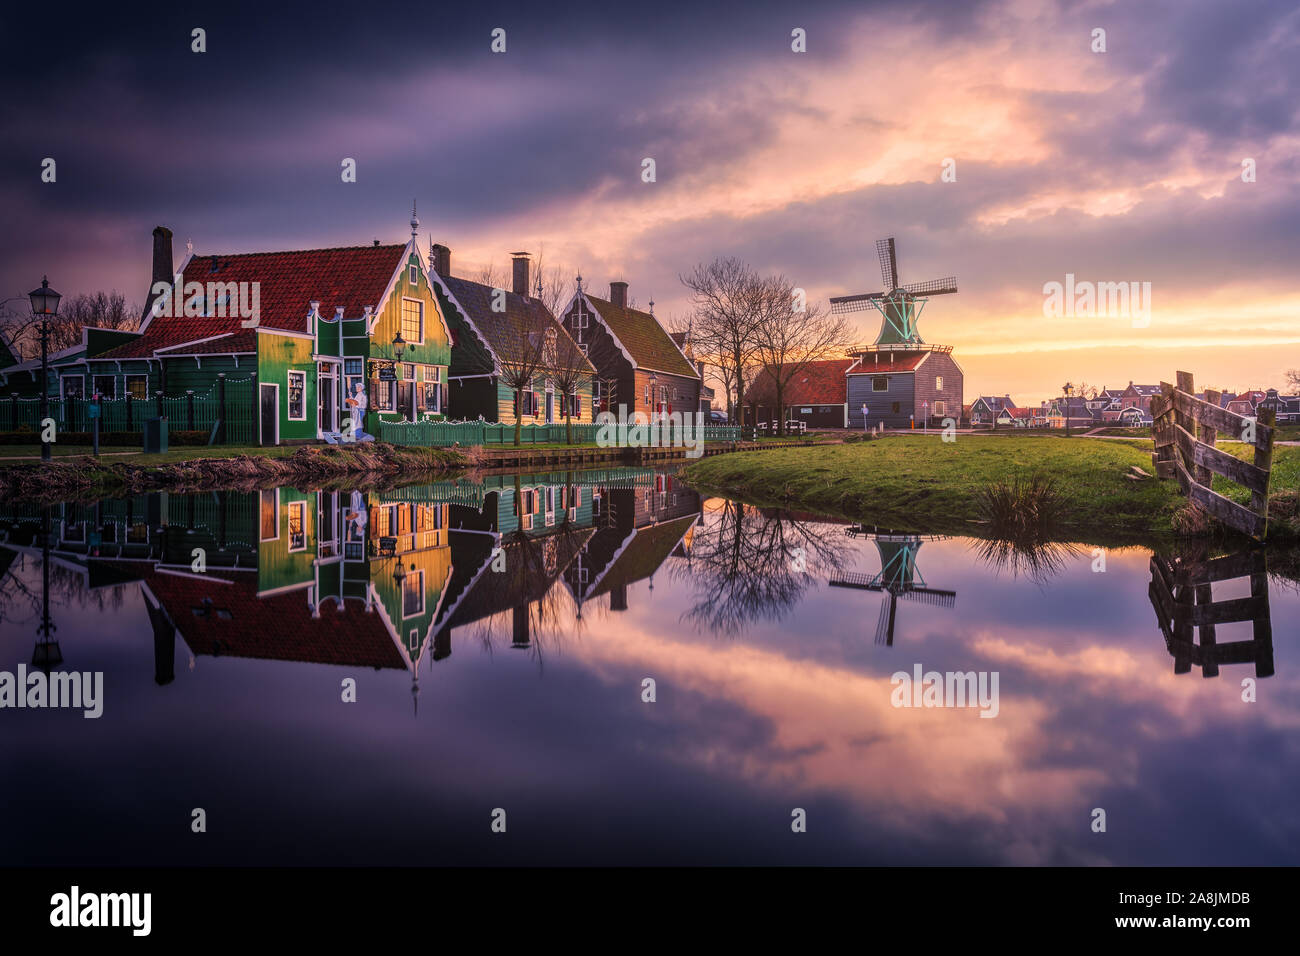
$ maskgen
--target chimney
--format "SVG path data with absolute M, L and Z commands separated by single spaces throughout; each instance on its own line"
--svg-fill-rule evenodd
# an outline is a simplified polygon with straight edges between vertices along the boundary
M 626 308 L 627 302 L 627 297 L 628 283 L 624 281 L 615 281 L 610 283 L 610 300 L 612 304 L 622 308 Z
M 529 295 L 529 254 L 525 252 L 513 252 L 512 256 L 513 266 L 513 286 L 512 291 L 516 294 L 525 297 Z
M 435 273 L 441 277 L 450 277 L 450 249 L 446 245 L 434 244 L 430 250 L 430 266 Z
M 153 231 L 153 250 L 152 271 L 149 290 L 145 298 L 145 304 L 142 320 L 149 316 L 155 300 L 154 287 L 158 282 L 172 283 L 174 278 L 172 251 L 172 231 L 162 226 L 157 226 Z

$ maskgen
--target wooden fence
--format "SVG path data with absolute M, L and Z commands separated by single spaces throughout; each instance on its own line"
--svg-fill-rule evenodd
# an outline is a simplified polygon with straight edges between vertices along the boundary
M 1162 394 L 1152 397 L 1154 446 L 1153 462 L 1158 478 L 1176 477 L 1187 499 L 1224 524 L 1262 541 L 1267 529 L 1268 490 L 1275 434 L 1273 409 L 1260 409 L 1257 420 L 1219 408 L 1220 392 L 1207 389 L 1204 400 L 1196 398 L 1192 374 L 1179 371 L 1176 385 L 1161 383 Z M 1215 474 L 1251 490 L 1251 506 L 1242 506 L 1211 489 Z M 1216 437 L 1219 431 L 1254 445 L 1254 463 L 1242 460 L 1216 447 Z
M 1152 556 L 1150 563 L 1152 580 L 1149 586 L 1149 596 L 1168 649 L 1175 662 L 1175 673 L 1188 673 L 1193 665 L 1201 667 L 1203 678 L 1218 676 L 1220 664 L 1254 663 L 1257 678 L 1274 675 L 1274 663 L 1266 559 L 1263 551 L 1253 550 L 1208 560 Z M 1242 577 L 1249 577 L 1249 597 L 1213 601 L 1212 584 Z M 1252 622 L 1252 639 L 1221 643 L 1217 641 L 1216 626 L 1234 622 Z

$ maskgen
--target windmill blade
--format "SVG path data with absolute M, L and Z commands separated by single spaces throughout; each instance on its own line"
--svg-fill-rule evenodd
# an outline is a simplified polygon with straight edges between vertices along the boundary
M 873 643 L 878 645 L 886 643 L 887 636 L 892 638 L 892 620 L 893 616 L 892 609 L 892 594 L 882 601 Z
M 923 603 L 946 608 L 952 608 L 955 603 L 956 592 L 927 588 L 913 588 L 902 592 L 901 597 Z
M 874 307 L 871 304 L 872 300 L 878 300 L 886 297 L 882 292 L 856 295 L 835 297 L 830 298 L 832 314 L 840 314 L 867 311 Z
M 882 277 L 888 292 L 898 287 L 896 259 L 894 237 L 887 238 L 876 242 Z
M 937 295 L 952 294 L 958 292 L 956 276 L 949 277 L 908 284 L 902 287 L 905 292 L 915 295 L 933 296 Z

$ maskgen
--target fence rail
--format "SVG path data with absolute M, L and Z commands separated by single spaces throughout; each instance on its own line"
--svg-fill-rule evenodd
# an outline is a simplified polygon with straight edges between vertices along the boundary
M 420 422 L 393 422 L 380 419 L 378 426 L 378 439 L 395 444 L 437 447 L 484 445 L 514 445 L 516 427 L 513 423 L 424 421 Z M 520 428 L 520 445 L 563 444 L 568 442 L 568 427 L 563 423 L 544 425 L 525 425 Z M 573 442 L 577 444 L 597 444 L 606 425 L 576 422 L 571 425 Z M 658 445 L 681 445 L 684 437 L 695 441 L 697 434 L 695 428 L 687 432 L 679 426 L 660 426 L 658 430 Z M 702 441 L 739 441 L 741 429 L 737 426 L 702 426 Z
M 95 426 L 90 406 L 98 404 L 100 434 L 142 432 L 146 420 L 159 417 L 167 417 L 169 430 L 208 431 L 215 443 L 252 444 L 255 440 L 255 421 L 253 415 L 253 382 L 248 379 L 220 383 L 202 393 L 187 392 L 179 395 L 155 394 L 147 398 L 128 396 L 115 399 L 49 398 L 48 412 L 59 432 L 90 432 Z M 0 430 L 18 431 L 24 428 L 39 433 L 42 419 L 40 398 L 10 396 L 0 400 Z
M 1151 579 L 1148 593 L 1167 647 L 1175 662 L 1175 673 L 1188 673 L 1193 666 L 1201 667 L 1203 678 L 1218 676 L 1220 664 L 1254 663 L 1257 677 L 1273 676 L 1274 662 L 1266 557 L 1262 549 L 1210 559 L 1172 559 L 1157 554 L 1150 559 Z M 1215 601 L 1212 592 L 1213 583 L 1243 578 L 1248 580 L 1250 597 Z M 1238 622 L 1251 623 L 1252 639 L 1219 643 L 1216 631 L 1218 625 Z
M 1246 417 L 1219 407 L 1220 392 L 1207 389 L 1204 400 L 1195 397 L 1192 373 L 1177 372 L 1177 384 L 1161 383 L 1162 394 L 1152 397 L 1154 447 L 1152 459 L 1158 478 L 1176 477 L 1186 498 L 1224 524 L 1262 541 L 1267 529 L 1268 492 L 1275 436 L 1275 411 L 1261 408 L 1257 418 Z M 1254 446 L 1254 462 L 1246 462 L 1216 447 L 1217 433 L 1222 430 Z M 1251 490 L 1251 507 L 1242 506 L 1211 489 L 1215 474 Z

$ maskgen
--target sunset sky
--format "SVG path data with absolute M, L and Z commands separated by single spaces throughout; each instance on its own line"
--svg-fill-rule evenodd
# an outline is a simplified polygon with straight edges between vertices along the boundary
M 1198 384 L 1234 389 L 1278 385 L 1300 359 L 1300 10 L 1293 2 L 700 3 L 349 4 L 326 1 L 283 13 L 262 5 L 168 5 L 152 13 L 104 7 L 102 18 L 49 22 L 49 8 L 32 5 L 0 16 L 5 36 L 46 38 L 13 43 L 0 67 L 6 103 L 0 189 L 7 227 L 0 238 L 0 298 L 26 294 L 45 275 L 64 294 L 114 288 L 142 301 L 149 280 L 151 228 L 163 223 L 202 254 L 404 241 L 413 197 L 418 199 L 422 238 L 451 246 L 453 273 L 466 275 L 521 248 L 578 270 L 598 293 L 623 278 L 640 306 L 653 297 L 661 319 L 689 309 L 678 275 L 717 255 L 737 255 L 761 270 L 784 273 L 814 299 L 881 288 L 873 240 L 895 235 L 902 282 L 957 274 L 961 293 L 931 301 L 919 326 L 927 341 L 954 344 L 967 395 L 1008 392 L 1023 405 L 1057 393 L 1063 380 L 1118 387 L 1194 371 Z M 1145 328 L 1122 316 L 1045 318 L 1043 284 L 1076 280 L 1152 283 L 1152 317 Z M 207 30 L 207 53 L 191 53 L 192 28 Z M 43 158 L 57 160 L 57 183 L 40 182 Z M 357 159 L 357 183 L 341 182 L 340 162 Z M 793 28 L 807 30 L 807 53 L 791 52 Z M 494 27 L 506 29 L 506 53 L 489 51 Z M 657 182 L 641 182 L 642 158 L 655 158 Z M 1095 28 L 1105 29 L 1107 53 L 1091 52 Z M 955 160 L 956 182 L 940 181 L 944 160 Z M 1255 160 L 1256 182 L 1241 181 L 1245 158 Z M 873 340 L 876 325 L 862 316 L 860 339 Z

